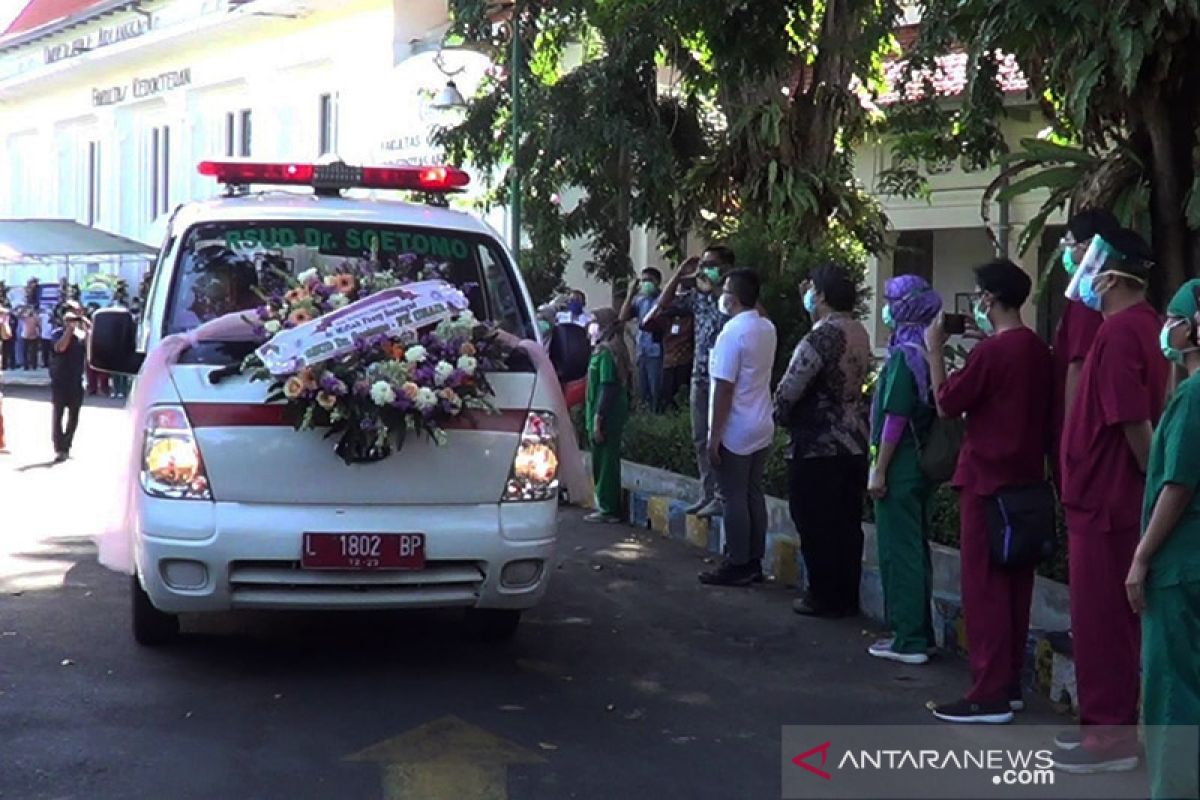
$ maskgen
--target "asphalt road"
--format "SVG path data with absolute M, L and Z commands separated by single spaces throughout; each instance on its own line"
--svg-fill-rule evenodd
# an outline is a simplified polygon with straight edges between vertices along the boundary
M 455 614 L 233 615 L 185 619 L 185 639 L 168 649 L 140 649 L 129 635 L 128 580 L 98 566 L 83 523 L 106 499 L 95 495 L 93 476 L 113 465 L 116 405 L 108 401 L 86 405 L 72 462 L 49 467 L 49 403 L 42 390 L 15 390 L 3 401 L 11 450 L 0 461 L 0 798 L 320 798 L 441 797 L 454 798 L 779 798 L 782 724 L 928 723 L 927 700 L 952 698 L 966 687 L 966 666 L 945 656 L 924 667 L 905 667 L 870 659 L 864 651 L 872 636 L 863 620 L 817 621 L 794 616 L 784 588 L 706 589 L 694 580 L 704 556 L 681 544 L 620 526 L 589 527 L 572 511 L 563 516 L 559 562 L 546 603 L 528 614 L 515 641 L 499 646 L 466 641 Z M 1055 721 L 1050 711 L 1033 709 L 1025 721 Z

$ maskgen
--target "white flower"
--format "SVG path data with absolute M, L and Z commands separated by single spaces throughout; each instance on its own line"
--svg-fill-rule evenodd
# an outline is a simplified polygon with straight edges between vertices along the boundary
M 338 293 L 330 297 L 329 300 L 330 305 L 335 308 L 340 308 L 348 304 L 349 300 L 344 294 Z
M 381 406 L 387 405 L 395 401 L 396 395 L 394 390 L 391 385 L 384 381 L 377 381 L 371 387 L 370 392 L 372 400 L 376 405 Z
M 435 381 L 438 386 L 442 386 L 449 380 L 455 369 L 453 365 L 445 361 L 439 361 L 435 368 Z
M 337 281 L 336 277 L 332 275 L 329 275 L 324 278 L 323 284 L 331 287 L 336 285 Z
M 264 328 L 266 332 L 273 335 L 277 333 L 281 330 L 281 323 L 277 320 L 269 320 L 264 323 Z
M 318 278 L 318 271 L 315 267 L 302 272 L 297 275 L 297 281 L 302 285 L 307 285 L 312 280 Z
M 427 387 L 421 387 L 413 400 L 415 406 L 422 411 L 432 408 L 437 404 L 438 398 L 435 392 L 431 389 Z
M 414 364 L 424 361 L 427 355 L 426 347 L 416 345 L 407 350 L 405 355 L 407 362 Z
M 464 355 L 459 358 L 457 364 L 458 369 L 468 374 L 474 374 L 477 367 L 477 359 L 473 357 Z

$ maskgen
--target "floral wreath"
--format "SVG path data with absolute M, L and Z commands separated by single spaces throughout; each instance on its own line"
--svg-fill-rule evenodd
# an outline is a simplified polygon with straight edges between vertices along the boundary
M 273 374 L 256 354 L 248 357 L 241 368 L 255 380 L 271 380 L 267 402 L 286 401 L 285 417 L 297 431 L 326 429 L 326 438 L 339 436 L 335 451 L 347 464 L 377 461 L 401 450 L 409 432 L 425 435 L 439 445 L 446 443 L 445 427 L 472 410 L 495 413 L 494 394 L 486 375 L 504 361 L 494 338 L 494 332 L 479 323 L 469 310 L 430 327 L 398 334 L 378 334 L 355 339 L 353 352 L 282 374 Z M 292 278 L 286 271 L 267 265 L 267 270 L 276 277 L 273 287 L 259 291 L 265 302 L 250 319 L 265 342 L 284 330 L 295 328 L 378 292 L 418 279 L 439 278 L 449 273 L 448 265 L 428 265 L 417 270 L 417 256 L 401 256 L 398 265 L 411 277 L 401 280 L 394 271 L 372 261 L 364 267 L 349 260 L 330 270 L 310 269 Z

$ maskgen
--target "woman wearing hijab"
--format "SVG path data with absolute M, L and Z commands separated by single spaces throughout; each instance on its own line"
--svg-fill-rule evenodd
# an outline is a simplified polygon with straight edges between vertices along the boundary
M 892 330 L 886 362 L 879 377 L 872 409 L 871 453 L 873 458 L 867 490 L 874 499 L 879 561 L 885 601 L 886 618 L 894 637 L 877 641 L 867 649 L 872 656 L 908 664 L 925 664 L 934 642 L 931 615 L 931 560 L 925 532 L 932 488 L 920 469 L 918 437 L 923 437 L 937 414 L 931 394 L 924 332 L 942 310 L 941 298 L 922 277 L 908 274 L 889 280 L 885 287 L 884 321 Z
M 614 309 L 606 307 L 594 310 L 589 328 L 593 344 L 593 353 L 589 366 L 585 414 L 588 437 L 590 441 L 597 510 L 584 518 L 590 522 L 608 523 L 620 521 L 621 501 L 621 439 L 629 408 L 629 393 L 633 374 L 631 361 L 623 337 L 623 328 Z

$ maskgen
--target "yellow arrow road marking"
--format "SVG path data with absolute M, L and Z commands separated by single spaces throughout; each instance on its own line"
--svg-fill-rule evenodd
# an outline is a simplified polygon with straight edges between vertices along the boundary
M 545 759 L 511 742 L 453 716 L 446 716 L 366 748 L 344 759 L 348 761 L 378 763 L 382 769 L 384 800 L 507 800 L 507 770 L 512 765 L 545 763 Z

